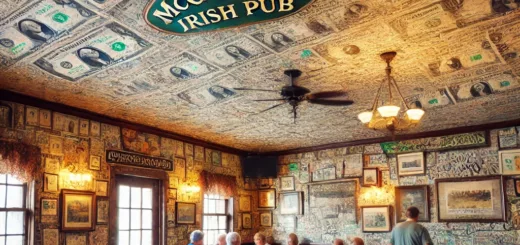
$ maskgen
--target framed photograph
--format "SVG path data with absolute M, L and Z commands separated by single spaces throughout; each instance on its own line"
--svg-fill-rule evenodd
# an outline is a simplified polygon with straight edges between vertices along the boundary
M 419 215 L 419 222 L 430 222 L 430 209 L 429 190 L 427 184 L 422 186 L 401 186 L 395 188 L 395 204 L 396 222 L 402 222 L 407 219 L 406 215 L 406 211 L 408 207 L 414 206 L 418 208 L 420 212 Z
M 66 233 L 65 241 L 65 245 L 87 245 L 87 234 L 70 233 Z
M 286 176 L 284 177 L 280 177 L 280 190 L 283 191 L 294 191 L 295 189 L 295 181 L 294 176 Z
M 62 190 L 61 195 L 61 229 L 64 231 L 90 231 L 94 230 L 95 226 L 96 218 L 96 197 L 94 192 L 85 191 L 67 190 Z
M 89 169 L 94 170 L 100 170 L 101 168 L 101 156 L 98 156 L 90 155 L 90 160 Z
M 58 192 L 58 176 L 59 175 L 55 174 L 44 173 L 44 192 Z
M 513 179 L 514 183 L 514 187 L 515 193 L 517 197 L 520 197 L 520 179 Z
M 425 174 L 425 160 L 424 156 L 425 156 L 424 152 L 415 152 L 417 153 L 398 154 L 397 157 L 397 162 L 398 176 L 423 175 Z
M 276 190 L 274 189 L 267 189 L 263 190 L 259 190 L 258 192 L 259 198 L 258 208 L 276 208 Z
M 303 192 L 283 192 L 285 193 L 280 193 L 280 198 L 281 206 L 280 210 L 282 215 L 284 214 L 288 214 L 297 215 L 302 214 L 303 210 Z
M 438 201 L 437 202 L 437 213 L 439 222 L 502 222 L 506 220 L 506 213 L 504 191 L 504 182 L 502 176 L 486 176 L 484 177 L 475 177 L 452 179 L 436 179 L 435 182 Z
M 51 111 L 49 110 L 40 109 L 39 112 L 39 126 L 45 128 L 49 128 L 49 130 L 52 126 L 52 122 Z
M 42 236 L 43 245 L 59 245 L 59 230 L 57 229 L 43 229 Z
M 85 119 L 79 119 L 79 134 L 80 136 L 84 136 L 88 137 L 89 135 L 89 120 Z
M 261 212 L 260 215 L 260 225 L 264 227 L 271 227 L 272 225 L 272 212 Z
M 184 144 L 185 148 L 185 155 L 188 156 L 194 156 L 194 148 L 193 144 L 184 143 L 186 144 Z
M 251 212 L 251 196 L 247 195 L 243 195 L 239 196 L 239 212 Z
M 504 175 L 520 175 L 520 149 L 515 149 L 511 150 L 507 150 L 499 151 L 499 159 L 500 173 Z
M 194 225 L 196 221 L 196 204 L 194 203 L 176 202 L 176 208 L 175 212 L 176 216 L 176 223 L 182 225 Z
M 56 199 L 41 199 L 41 215 L 44 216 L 54 216 L 58 214 L 58 200 Z
M 107 224 L 109 219 L 109 199 L 107 198 L 97 198 L 97 218 L 96 223 L 99 224 Z
M 323 181 L 332 180 L 336 179 L 336 169 L 334 166 L 330 166 L 325 168 L 316 170 L 313 172 L 312 173 L 312 182 L 316 182 Z
M 222 161 L 221 152 L 219 151 L 212 151 L 211 154 L 211 161 L 213 166 L 222 166 Z
M 242 213 L 242 228 L 245 229 L 252 229 L 252 218 L 250 213 Z
M 344 157 L 343 166 L 343 177 L 347 178 L 362 177 L 363 167 L 363 154 L 349 154 Z
M 60 160 L 58 159 L 51 158 L 45 157 L 45 172 L 47 173 L 58 174 L 60 170 Z
M 366 206 L 361 208 L 362 226 L 362 232 L 387 232 L 391 231 L 390 207 L 391 206 Z
M 204 147 L 194 145 L 194 160 L 197 161 L 205 161 L 205 151 Z
M 367 168 L 375 168 L 373 167 L 382 168 L 388 168 L 388 159 L 386 155 L 387 154 L 365 154 L 364 156 L 363 154 L 364 167 Z
M 174 189 L 170 188 L 169 191 L 169 196 L 168 198 L 172 199 L 177 200 L 177 189 Z
M 63 155 L 63 138 L 55 136 L 50 136 L 49 141 L 49 153 L 53 155 Z
M 26 106 L 26 107 L 25 113 L 26 125 L 35 126 L 39 126 L 39 109 L 34 107 Z
M 99 138 L 101 135 L 101 126 L 99 122 L 94 121 L 90 121 L 90 128 L 89 132 L 90 136 Z
M 169 188 L 173 189 L 177 189 L 178 187 L 179 178 L 175 176 L 169 176 Z
M 362 186 L 366 187 L 373 186 L 379 186 L 380 182 L 380 174 L 378 168 L 364 168 L 363 171 Z
M 108 196 L 108 181 L 106 181 L 96 180 L 96 195 L 99 196 L 105 197 Z
M 510 148 L 514 148 L 518 146 L 518 133 L 516 129 L 516 127 L 508 127 L 510 128 L 505 128 L 498 130 L 498 134 L 499 148 L 502 149 Z

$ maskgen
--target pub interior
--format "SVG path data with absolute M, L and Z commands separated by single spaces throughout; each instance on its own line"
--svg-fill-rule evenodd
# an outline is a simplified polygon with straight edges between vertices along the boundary
M 34 0 L 22 1 L 0 0 L 0 215 L 0 245 L 207 245 L 270 244 L 398 245 L 411 244 L 482 245 L 520 245 L 520 61 L 520 2 L 501 0 L 341 0 Z M 405 244 L 395 237 L 404 221 L 427 229 L 430 239 Z M 409 207 L 416 207 L 419 213 L 416 218 Z

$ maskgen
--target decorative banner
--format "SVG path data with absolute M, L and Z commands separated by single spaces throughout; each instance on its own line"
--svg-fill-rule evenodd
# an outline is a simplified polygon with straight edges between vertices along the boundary
M 248 25 L 269 20 L 278 19 L 296 13 L 314 0 L 301 0 L 297 1 L 291 0 L 207 0 L 174 0 L 170 1 L 158 0 L 152 0 L 148 4 L 144 11 L 144 17 L 146 22 L 154 28 L 163 31 L 175 34 L 181 34 L 196 33 L 241 26 Z
M 416 139 L 412 140 L 389 142 L 381 143 L 380 145 L 384 152 L 388 154 L 421 151 L 434 151 L 465 148 L 486 146 L 489 144 L 488 139 L 488 135 L 486 131 L 479 131 L 476 132 L 435 137 Z
M 138 154 L 120 151 L 110 150 L 106 150 L 106 159 L 107 163 L 114 163 L 135 166 L 139 167 L 159 169 L 164 170 L 173 171 L 173 161 L 171 160 Z

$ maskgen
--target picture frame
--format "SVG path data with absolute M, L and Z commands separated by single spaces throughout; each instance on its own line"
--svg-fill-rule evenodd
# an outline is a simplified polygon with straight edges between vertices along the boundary
M 514 148 L 518 147 L 518 134 L 517 127 L 510 127 L 506 128 L 503 128 L 498 130 L 498 139 L 499 149 L 503 149 Z
M 79 119 L 79 135 L 81 136 L 88 137 L 89 135 L 90 126 L 89 124 L 89 120 L 85 119 Z
M 503 176 L 485 176 L 483 177 L 474 177 L 451 179 L 435 179 L 435 186 L 437 199 L 437 214 L 439 222 L 506 222 L 505 189 Z
M 520 149 L 513 149 L 509 150 L 505 150 L 499 151 L 499 161 L 500 173 L 503 175 L 520 175 Z
M 169 188 L 173 189 L 177 189 L 178 188 L 179 178 L 180 177 L 174 176 L 169 176 Z
M 61 203 L 60 207 L 61 211 L 61 231 L 92 231 L 95 229 L 96 215 L 96 195 L 94 192 L 63 189 L 61 192 Z
M 88 240 L 88 238 L 87 234 L 77 233 L 66 233 L 65 236 L 65 245 L 87 245 L 88 243 L 87 238 Z
M 28 106 L 26 106 L 25 109 L 25 124 L 29 126 L 39 126 L 39 108 Z
M 40 109 L 39 112 L 39 127 L 51 129 L 52 127 L 52 114 L 50 110 Z
M 377 188 L 380 184 L 380 173 L 378 168 L 364 168 L 363 171 L 362 182 L 362 186 L 365 187 L 376 186 Z
M 268 189 L 273 188 L 274 184 L 273 183 L 273 179 L 269 178 L 260 178 L 259 184 L 258 187 L 260 189 Z
M 294 176 L 282 176 L 284 177 L 280 177 L 280 191 L 294 191 L 295 189 L 295 180 Z
M 251 196 L 247 195 L 240 195 L 239 198 L 239 202 L 238 209 L 239 207 L 239 212 L 251 212 L 251 207 L 252 205 L 251 200 Z
M 176 223 L 180 225 L 194 225 L 196 221 L 196 203 L 176 202 L 175 207 Z
M 59 230 L 57 229 L 43 229 L 42 236 L 43 245 L 59 245 L 59 239 L 60 241 L 59 234 Z
M 109 199 L 107 198 L 97 198 L 97 209 L 96 220 L 96 224 L 108 224 L 109 220 L 109 214 L 110 210 L 109 205 Z
M 365 206 L 361 207 L 362 227 L 362 231 L 366 233 L 368 232 L 373 233 L 383 232 L 387 232 L 391 231 L 392 227 L 392 223 L 390 213 L 390 205 L 382 205 L 380 206 Z
M 258 191 L 258 198 L 259 196 L 258 203 L 258 208 L 272 208 L 272 209 L 276 208 L 276 190 L 274 189 L 263 189 Z
M 282 192 L 284 193 L 280 193 L 280 214 L 285 215 L 298 215 L 303 214 L 303 192 Z
M 44 192 L 58 192 L 59 190 L 59 185 L 58 187 L 59 180 L 59 176 L 56 174 L 44 173 Z
M 94 170 L 100 170 L 101 168 L 101 156 L 90 155 L 89 168 L 89 169 Z
M 242 228 L 245 229 L 252 229 L 252 218 L 251 213 L 242 213 Z
M 388 162 L 388 158 L 386 154 L 382 153 L 378 154 L 363 154 L 363 162 L 364 168 L 375 168 L 373 167 L 379 168 L 383 168 L 385 169 L 389 167 Z
M 269 212 L 261 212 L 260 215 L 260 226 L 265 227 L 272 227 L 272 212 L 268 211 Z
M 349 154 L 344 157 L 343 164 L 343 172 L 342 174 L 344 178 L 357 178 L 362 177 L 363 169 L 363 154 Z
M 89 134 L 91 137 L 95 137 L 97 138 L 101 137 L 101 126 L 100 122 L 92 121 L 90 121 L 90 125 Z
M 58 215 L 58 201 L 57 199 L 43 198 L 41 200 L 41 216 L 54 216 Z
M 107 197 L 108 195 L 108 181 L 96 180 L 96 196 Z
M 330 166 L 320 169 L 316 170 L 313 172 L 312 173 L 312 182 L 326 181 L 331 180 L 335 180 L 336 178 L 336 167 L 334 166 Z
M 168 192 L 169 194 L 168 198 L 171 199 L 177 200 L 177 189 L 173 188 L 169 188 Z
M 426 169 L 425 156 L 425 152 L 413 152 L 415 153 L 397 154 L 397 168 L 399 177 L 403 176 L 424 175 Z
M 422 185 L 420 186 L 400 186 L 395 188 L 395 209 L 396 222 L 402 222 L 406 220 L 406 211 L 408 207 L 414 206 L 418 208 L 420 212 L 418 222 L 430 222 L 430 196 L 429 189 L 427 185 Z
M 513 179 L 514 188 L 516 196 L 519 197 L 520 197 L 520 179 L 516 178 L 518 179 Z
M 58 174 L 60 170 L 60 167 L 61 163 L 60 159 L 45 157 L 45 173 L 56 174 Z

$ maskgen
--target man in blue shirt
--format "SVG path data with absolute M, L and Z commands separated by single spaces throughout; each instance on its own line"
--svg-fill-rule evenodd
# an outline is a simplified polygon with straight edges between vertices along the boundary
M 190 235 L 190 243 L 187 245 L 203 245 L 204 232 L 203 234 L 203 232 L 199 230 L 194 230 Z
M 417 223 L 419 215 L 419 209 L 416 207 L 409 207 L 406 212 L 407 221 L 397 224 L 395 228 L 392 231 L 391 241 L 391 245 L 434 245 L 426 228 L 421 225 Z

